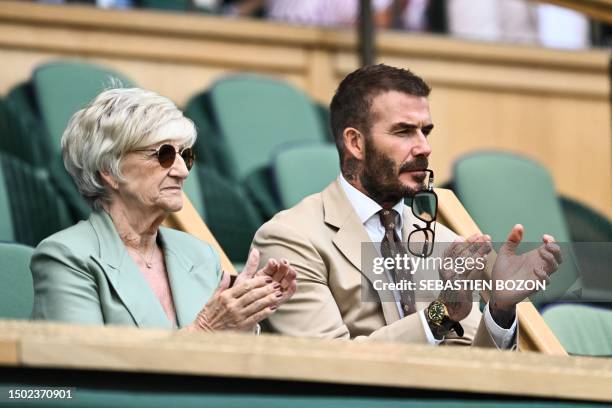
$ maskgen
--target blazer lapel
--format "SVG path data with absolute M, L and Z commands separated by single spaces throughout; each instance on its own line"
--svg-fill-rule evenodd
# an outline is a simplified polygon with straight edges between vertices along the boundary
M 195 276 L 197 268 L 189 258 L 180 255 L 181 251 L 178 247 L 181 244 L 166 238 L 162 227 L 159 232 L 162 242 L 168 276 L 177 317 L 177 323 L 179 327 L 184 327 L 191 324 L 204 305 L 207 299 L 203 298 L 203 290 L 202 286 Z
M 150 286 L 126 251 L 123 243 L 120 238 L 110 217 L 105 211 L 93 212 L 89 219 L 98 237 L 100 248 L 99 257 L 92 256 L 93 260 L 101 267 L 115 291 L 139 327 L 154 327 L 171 328 L 171 325 L 159 301 L 154 294 Z
M 333 239 L 333 243 L 337 248 L 349 261 L 355 268 L 360 273 L 369 281 L 372 290 L 377 293 L 383 312 L 387 324 L 397 321 L 400 317 L 395 302 L 388 299 L 382 299 L 379 292 L 373 289 L 373 282 L 378 279 L 388 283 L 387 274 L 374 275 L 369 268 L 362 268 L 362 244 L 370 243 L 371 248 L 363 248 L 372 254 L 377 254 L 376 250 L 371 244 L 370 238 L 338 181 L 336 180 L 325 189 L 322 193 L 322 198 L 325 215 L 325 223 L 339 229 Z

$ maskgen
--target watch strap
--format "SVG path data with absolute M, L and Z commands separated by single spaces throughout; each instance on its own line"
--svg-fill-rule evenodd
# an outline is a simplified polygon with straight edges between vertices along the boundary
M 453 322 L 452 323 L 450 330 L 454 330 L 459 337 L 463 337 L 464 333 L 464 330 L 462 326 L 459 322 L 454 321 L 449 318 L 449 322 Z

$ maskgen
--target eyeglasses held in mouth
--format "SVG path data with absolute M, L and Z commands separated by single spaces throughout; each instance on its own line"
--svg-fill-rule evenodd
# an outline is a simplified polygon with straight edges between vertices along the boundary
M 432 254 L 435 240 L 435 223 L 433 229 L 430 225 L 436 221 L 438 205 L 438 198 L 433 188 L 434 175 L 432 170 L 424 170 L 429 173 L 429 180 L 424 190 L 414 195 L 411 206 L 414 216 L 425 223 L 424 227 L 414 224 L 415 230 L 411 232 L 408 238 L 408 248 L 409 252 L 418 257 L 428 257 Z
M 155 149 L 139 149 L 134 151 L 148 151 L 155 152 L 150 156 L 156 156 L 158 160 L 160 165 L 164 168 L 170 168 L 174 163 L 176 158 L 177 152 L 182 157 L 188 170 L 192 169 L 195 159 L 195 154 L 192 148 L 189 147 L 179 151 L 172 145 L 168 144 L 164 144 Z

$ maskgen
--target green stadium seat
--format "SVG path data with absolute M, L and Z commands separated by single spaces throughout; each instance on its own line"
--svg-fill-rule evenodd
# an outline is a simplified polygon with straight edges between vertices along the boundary
M 30 80 L 18 83 L 10 89 L 5 98 L 5 99 L 16 107 L 20 114 L 26 113 L 31 116 L 36 118 L 40 117 L 31 83 Z
M 0 166 L 0 240 L 7 241 L 15 241 L 15 227 L 14 229 L 11 209 L 11 204 L 9 198 L 9 190 L 4 180 L 4 172 L 2 166 Z
M 552 302 L 561 298 L 572 299 L 583 286 L 575 258 L 570 247 L 570 237 L 568 227 L 564 218 L 551 176 L 543 167 L 534 161 L 514 154 L 503 152 L 477 152 L 460 158 L 454 165 L 453 174 L 453 183 L 456 194 L 482 231 L 492 236 L 494 242 L 500 243 L 504 242 L 513 225 L 520 222 L 525 228 L 524 243 L 519 250 L 528 250 L 540 244 L 542 235 L 546 233 L 553 235 L 562 246 L 565 258 L 564 262 L 554 276 L 546 291 L 538 293 L 532 297 L 532 301 L 538 306 Z M 585 290 L 580 296 L 588 296 Z
M 46 131 L 47 139 L 47 150 L 50 156 L 48 166 L 52 178 L 68 202 L 74 219 L 85 219 L 89 215 L 90 209 L 79 193 L 74 183 L 65 169 L 61 157 L 61 138 L 69 120 L 73 114 L 84 106 L 105 89 L 115 85 L 119 82 L 123 86 L 134 86 L 133 82 L 121 74 L 109 69 L 88 63 L 72 61 L 58 61 L 42 65 L 33 72 L 32 79 L 32 89 L 39 110 L 42 123 Z
M 193 176 L 198 183 L 201 196 L 202 206 L 206 213 L 199 212 L 225 252 L 233 263 L 245 263 L 248 256 L 248 252 L 254 235 L 263 221 L 256 209 L 240 186 L 227 180 L 213 168 L 198 163 L 193 168 L 188 180 Z M 195 195 L 186 189 L 186 195 L 194 202 Z
M 29 267 L 30 260 L 34 248 L 27 246 L 15 243 L 0 242 L 0 318 L 7 319 L 29 319 L 32 311 L 34 295 L 33 284 L 32 278 Z
M 46 151 L 44 132 L 39 120 L 33 115 L 28 107 L 25 108 L 21 106 L 21 101 L 15 98 L 8 98 L 4 100 L 0 100 L 0 150 L 29 163 L 34 166 L 42 168 L 48 163 L 49 155 Z
M 242 183 L 265 217 L 270 217 L 278 211 L 280 206 L 271 188 L 269 165 L 274 151 L 283 144 L 297 142 L 323 142 L 327 140 L 326 129 L 316 108 L 308 96 L 283 81 L 255 75 L 235 75 L 218 80 L 210 89 L 207 95 L 212 119 L 219 136 L 219 158 L 224 165 L 219 170 L 232 181 Z
M 255 232 L 263 222 L 257 211 L 240 186 L 228 181 L 213 168 L 197 161 L 184 183 L 183 188 L 190 201 L 209 228 L 234 265 L 246 262 L 250 246 Z
M 30 80 L 19 83 L 12 88 L 11 88 L 5 98 L 6 102 L 13 107 L 15 112 L 24 119 L 30 122 L 36 122 L 38 127 L 42 128 L 42 124 L 40 122 L 40 113 L 36 101 L 31 81 Z M 36 136 L 44 141 L 43 136 L 37 134 Z
M 200 179 L 198 173 L 198 163 L 196 162 L 194 166 L 191 170 L 188 177 L 185 180 L 183 184 L 183 189 L 185 193 L 200 216 L 204 219 L 206 219 L 206 209 L 202 192 L 202 188 L 200 184 Z
M 268 164 L 273 150 L 283 143 L 302 141 L 325 141 L 325 129 L 315 108 L 307 96 L 285 82 L 270 78 L 253 75 L 237 75 L 224 78 L 216 82 L 209 91 L 211 110 L 223 141 L 230 178 L 237 180 L 242 180 L 259 168 Z
M 569 228 L 569 231 L 572 242 L 612 242 L 612 223 L 610 220 L 581 203 L 567 197 L 561 196 L 560 199 L 561 207 Z
M 50 139 L 50 146 L 53 153 L 61 154 L 61 138 L 69 120 L 74 113 L 83 107 L 102 91 L 112 86 L 118 81 L 124 86 L 134 86 L 133 82 L 123 75 L 115 71 L 88 63 L 72 61 L 56 61 L 39 66 L 32 74 L 32 85 L 43 123 L 48 131 Z
M 184 114 L 193 121 L 197 129 L 198 137 L 194 146 L 194 149 L 198 158 L 198 162 L 216 168 L 223 174 L 227 174 L 229 170 L 223 167 L 225 163 L 219 156 L 222 151 L 222 145 L 220 141 L 211 116 L 210 107 L 207 94 L 204 92 L 196 95 L 189 100 L 185 108 Z
M 202 5 L 190 0 L 139 0 L 138 5 L 140 7 L 150 9 L 155 9 L 167 11 L 195 11 L 210 14 L 215 14 L 219 12 L 217 8 L 214 4 L 214 2 L 210 2 L 210 6 Z
M 144 8 L 157 9 L 169 11 L 173 10 L 178 11 L 185 11 L 189 10 L 190 6 L 190 0 L 140 0 L 140 6 Z
M 555 334 L 568 353 L 576 355 L 601 356 L 612 357 L 612 310 L 585 305 L 575 304 L 560 304 L 545 308 L 541 315 Z
M 338 152 L 335 145 L 327 143 L 310 143 L 306 144 L 297 144 L 281 149 L 274 157 L 272 163 L 273 174 L 281 204 L 285 208 L 290 208 L 307 196 L 321 191 L 339 175 L 340 171 Z
M 321 122 L 324 125 L 326 138 L 330 143 L 335 143 L 334 137 L 331 128 L 331 122 L 330 111 L 328 105 L 318 102 L 314 102 L 315 107 L 319 115 Z
M 552 179 L 546 169 L 534 161 L 514 154 L 502 152 L 478 152 L 463 157 L 456 161 L 453 171 L 453 180 L 456 194 L 482 230 L 491 235 L 496 242 L 503 242 L 513 225 L 520 222 L 525 226 L 525 242 L 540 242 L 542 234 L 548 233 L 554 236 L 560 242 L 569 242 L 570 238 L 568 228 L 563 216 Z
M 221 159 L 222 145 L 212 119 L 207 93 L 200 93 L 190 99 L 185 109 L 185 115 L 193 121 L 196 126 L 198 137 L 194 147 L 197 157 L 197 163 L 184 185 L 186 193 L 233 263 L 238 264 L 245 262 L 252 239 L 257 229 L 264 221 L 255 207 L 247 196 L 241 183 L 229 179 L 222 174 L 227 174 L 226 163 Z M 198 185 L 196 193 L 193 185 Z M 268 199 L 265 194 L 262 199 Z M 270 204 L 275 207 L 276 203 Z
M 14 241 L 28 245 L 35 246 L 44 238 L 72 224 L 66 205 L 58 194 L 53 188 L 48 175 L 17 159 L 9 156 L 5 153 L 0 153 L 0 240 Z

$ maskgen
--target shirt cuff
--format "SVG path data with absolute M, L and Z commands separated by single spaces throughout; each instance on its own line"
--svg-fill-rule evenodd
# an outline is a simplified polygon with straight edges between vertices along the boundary
M 510 328 L 506 329 L 499 326 L 494 320 L 490 312 L 489 306 L 488 302 L 484 309 L 484 319 L 486 327 L 488 331 L 498 348 L 503 349 L 508 349 L 512 345 L 516 330 L 517 324 L 517 319 L 516 314 L 514 320 Z
M 428 343 L 432 345 L 439 345 L 444 339 L 445 338 L 440 339 L 436 339 L 433 334 L 425 317 L 424 310 L 422 310 L 418 312 L 418 313 L 423 326 Z

